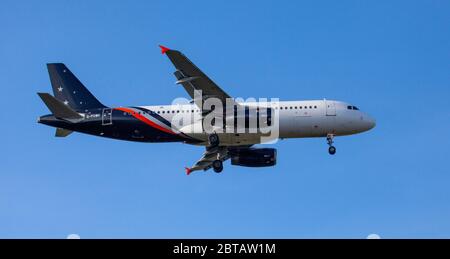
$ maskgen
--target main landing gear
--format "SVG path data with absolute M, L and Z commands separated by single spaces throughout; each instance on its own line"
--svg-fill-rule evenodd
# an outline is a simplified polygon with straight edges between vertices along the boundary
M 220 143 L 219 136 L 215 133 L 214 133 L 208 136 L 208 142 L 209 146 L 206 148 L 209 150 L 218 148 L 218 147 Z M 215 173 L 221 173 L 223 170 L 223 163 L 220 157 L 220 152 L 217 152 L 217 158 L 212 163 L 212 167 Z
M 208 142 L 210 147 L 216 147 L 218 146 L 220 142 L 219 140 L 219 136 L 215 133 L 214 133 L 208 136 Z
M 216 160 L 214 161 L 213 161 L 212 165 L 214 172 L 219 173 L 221 173 L 223 170 L 223 164 L 221 160 Z
M 333 145 L 333 141 L 334 135 L 332 134 L 328 134 L 327 137 L 327 143 L 329 146 L 329 147 L 328 151 L 330 155 L 334 155 L 336 153 L 336 149 Z

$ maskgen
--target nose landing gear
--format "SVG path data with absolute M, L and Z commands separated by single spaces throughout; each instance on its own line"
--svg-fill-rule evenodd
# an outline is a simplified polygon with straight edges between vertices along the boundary
M 336 148 L 334 146 L 330 146 L 328 150 L 328 151 L 330 155 L 334 155 L 336 152 Z
M 327 137 L 327 143 L 329 146 L 329 147 L 328 151 L 330 155 L 334 155 L 336 153 L 336 149 L 333 145 L 334 142 L 333 141 L 334 135 L 332 134 L 328 134 Z

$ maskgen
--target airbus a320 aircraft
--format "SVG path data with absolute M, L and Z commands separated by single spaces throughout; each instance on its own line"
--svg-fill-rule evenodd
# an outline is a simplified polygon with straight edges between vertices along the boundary
M 189 102 L 180 104 L 150 106 L 108 107 L 99 102 L 63 63 L 47 64 L 54 95 L 43 93 L 37 93 L 52 113 L 38 118 L 38 122 L 56 128 L 55 137 L 66 137 L 74 131 L 114 139 L 142 142 L 182 142 L 195 145 L 204 146 L 206 150 L 200 160 L 186 170 L 188 176 L 192 171 L 213 169 L 217 173 L 223 172 L 223 161 L 230 159 L 232 165 L 255 167 L 275 166 L 276 162 L 276 148 L 258 148 L 253 145 L 271 141 L 275 139 L 316 137 L 324 137 L 327 141 L 329 154 L 334 155 L 337 149 L 333 146 L 333 137 L 360 133 L 372 129 L 375 125 L 375 120 L 355 106 L 341 101 L 325 100 L 295 101 L 268 101 L 264 102 L 248 101 L 240 101 L 232 98 L 216 84 L 179 51 L 161 46 L 162 54 L 166 54 L 175 67 L 176 83 L 182 85 L 193 100 Z

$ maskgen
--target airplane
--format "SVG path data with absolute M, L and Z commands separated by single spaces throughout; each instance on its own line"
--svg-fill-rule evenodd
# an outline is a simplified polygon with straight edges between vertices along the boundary
M 56 128 L 55 137 L 65 137 L 74 132 L 121 140 L 152 143 L 165 142 L 179 142 L 206 147 L 203 156 L 193 166 L 185 168 L 188 175 L 194 171 L 213 169 L 215 173 L 223 172 L 223 162 L 230 159 L 232 165 L 251 167 L 275 166 L 277 159 L 277 150 L 273 148 L 260 148 L 255 145 L 278 139 L 319 137 L 326 138 L 329 154 L 334 155 L 337 151 L 333 144 L 335 137 L 355 134 L 367 131 L 375 127 L 376 123 L 373 118 L 353 105 L 345 102 L 332 100 L 269 101 L 264 102 L 248 101 L 240 101 L 232 98 L 217 85 L 181 52 L 160 45 L 162 54 L 167 56 L 175 68 L 176 83 L 183 86 L 192 100 L 181 104 L 146 106 L 108 107 L 101 103 L 77 78 L 63 63 L 48 63 L 47 66 L 54 96 L 47 93 L 37 93 L 51 112 L 50 114 L 38 117 L 38 122 Z M 212 99 L 216 105 L 210 105 Z M 269 127 L 269 131 L 262 131 Z M 205 123 L 208 118 L 210 123 Z

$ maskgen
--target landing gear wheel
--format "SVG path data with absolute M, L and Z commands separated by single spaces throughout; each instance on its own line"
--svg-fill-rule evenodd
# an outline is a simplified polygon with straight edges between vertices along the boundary
M 328 151 L 330 155 L 334 155 L 336 152 L 336 148 L 334 146 L 330 146 Z
M 215 147 L 219 145 L 219 139 L 218 135 L 214 133 L 214 134 L 209 135 L 208 138 L 209 145 L 212 147 Z
M 329 146 L 329 147 L 328 151 L 330 155 L 334 155 L 336 153 L 336 149 L 333 145 L 334 141 L 333 142 L 334 135 L 332 134 L 328 134 L 327 137 L 327 143 Z
M 216 160 L 214 161 L 213 161 L 212 165 L 214 172 L 219 173 L 221 173 L 223 170 L 223 164 L 221 160 Z

